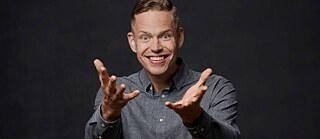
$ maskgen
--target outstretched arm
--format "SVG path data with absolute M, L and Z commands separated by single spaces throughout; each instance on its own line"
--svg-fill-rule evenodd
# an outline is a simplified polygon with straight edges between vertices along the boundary
M 181 118 L 184 124 L 194 138 L 224 138 L 228 139 L 239 138 L 240 134 L 239 130 L 236 123 L 237 111 L 237 105 L 236 96 L 234 88 L 231 83 L 222 77 L 217 79 L 214 83 L 210 82 L 210 84 L 205 85 L 212 71 L 211 69 L 207 69 L 202 73 L 198 82 L 194 85 L 188 89 L 184 96 L 181 100 L 174 103 L 170 102 L 166 102 L 167 106 L 175 111 Z M 201 102 L 206 92 L 206 97 L 202 103 Z M 205 105 L 209 107 L 200 107 Z
M 205 92 L 208 88 L 208 87 L 204 85 L 208 78 L 211 74 L 212 73 L 212 69 L 208 68 L 202 73 L 200 78 L 198 82 L 190 88 L 188 89 L 183 98 L 179 101 L 174 103 L 168 102 L 165 103 L 168 107 L 172 109 L 177 113 L 178 113 L 182 120 L 185 125 L 189 127 L 193 127 L 197 122 L 197 121 L 201 115 L 202 111 L 203 111 L 200 105 L 201 100 Z
M 127 94 L 123 93 L 125 89 L 125 84 L 121 84 L 120 87 L 117 87 L 116 84 L 117 77 L 113 75 L 110 77 L 108 74 L 106 69 L 103 64 L 100 60 L 96 59 L 94 62 L 96 68 L 99 74 L 99 78 L 101 86 L 101 90 L 105 93 L 104 94 L 101 104 L 101 109 L 102 115 L 104 120 L 109 121 L 113 121 L 119 118 L 121 113 L 121 109 L 126 105 L 128 101 L 138 96 L 139 92 L 138 90 L 135 91 L 129 94 Z
M 120 129 L 120 120 L 121 110 L 128 102 L 134 98 L 139 95 L 139 91 L 136 90 L 129 94 L 123 93 L 126 87 L 124 83 L 119 86 L 116 86 L 117 77 L 113 75 L 110 77 L 108 74 L 106 69 L 103 64 L 100 60 L 97 59 L 93 62 L 99 75 L 100 84 L 101 86 L 98 95 L 102 95 L 101 105 L 96 109 L 93 115 L 86 125 L 85 138 L 88 139 L 99 137 L 104 138 L 104 137 L 113 138 L 119 137 Z

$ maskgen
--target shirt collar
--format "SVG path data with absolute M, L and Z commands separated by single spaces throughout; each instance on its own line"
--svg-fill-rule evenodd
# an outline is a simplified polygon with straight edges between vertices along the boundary
M 141 84 L 145 92 L 146 91 L 147 92 L 149 87 L 150 87 L 151 82 L 150 81 L 144 68 L 140 71 L 139 77 Z
M 179 91 L 187 82 L 189 78 L 190 80 L 189 76 L 191 72 L 191 69 L 183 62 L 181 58 L 177 60 L 181 61 L 180 62 L 180 66 L 181 65 L 176 74 L 172 77 L 172 81 L 175 88 L 176 87 Z
M 185 64 L 181 58 L 178 58 L 177 60 L 177 64 L 180 65 L 180 66 L 176 74 L 172 77 L 171 81 L 172 83 L 171 87 L 174 87 L 179 90 L 186 84 L 189 82 L 186 82 L 191 80 L 188 80 L 191 72 L 193 71 Z M 147 93 L 149 86 L 150 88 L 151 83 L 144 68 L 140 71 L 139 77 L 141 84 L 145 92 L 146 91 Z

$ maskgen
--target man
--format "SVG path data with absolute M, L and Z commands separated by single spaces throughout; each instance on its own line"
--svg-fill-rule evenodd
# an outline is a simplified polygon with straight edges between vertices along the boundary
M 169 0 L 139 0 L 132 11 L 131 20 L 132 31 L 127 34 L 129 44 L 132 51 L 137 54 L 137 59 L 143 67 L 142 70 L 127 77 L 122 77 L 110 76 L 101 61 L 95 59 L 94 63 L 99 75 L 101 86 L 97 94 L 95 102 L 95 112 L 86 125 L 85 138 L 89 139 L 96 138 L 101 138 L 148 139 L 162 138 L 177 139 L 200 138 L 238 138 L 240 133 L 236 123 L 237 111 L 237 104 L 235 90 L 231 83 L 227 80 L 220 76 L 212 75 L 212 69 L 207 69 L 201 73 L 196 72 L 190 69 L 178 56 L 178 50 L 182 47 L 184 40 L 184 33 L 183 28 L 179 26 L 179 18 L 176 9 Z

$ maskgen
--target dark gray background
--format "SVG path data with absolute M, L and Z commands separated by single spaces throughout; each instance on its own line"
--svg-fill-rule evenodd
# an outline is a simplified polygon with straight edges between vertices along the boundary
M 127 43 L 126 34 L 130 29 L 129 14 L 134 4 L 132 0 L 6 0 L 1 2 L 1 66 L 0 70 L 1 84 L 1 92 L 0 103 L 1 107 L 0 134 L 1 139 L 9 139 L 19 138 L 32 139 L 83 138 L 85 124 L 91 115 L 96 91 L 99 87 L 99 82 L 93 63 L 94 58 L 100 58 L 109 69 L 110 73 L 120 76 L 127 75 L 137 71 L 141 68 Z M 313 139 L 320 138 L 319 132 L 320 126 L 319 100 L 320 92 L 319 81 L 320 61 L 320 32 L 319 1 L 315 0 L 201 0 L 194 1 L 179 0 L 174 0 L 180 10 L 182 24 L 185 29 L 186 39 L 185 44 L 181 51 L 181 55 L 189 66 L 200 72 L 207 67 L 213 68 L 216 74 L 222 75 L 232 81 L 237 89 L 239 104 L 239 115 L 238 122 L 244 139 L 265 139 L 304 138 Z

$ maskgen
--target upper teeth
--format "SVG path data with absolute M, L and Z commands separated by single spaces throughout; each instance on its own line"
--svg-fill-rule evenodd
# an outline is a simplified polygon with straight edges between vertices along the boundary
M 163 57 L 150 57 L 151 60 L 160 61 L 158 60 L 163 60 L 165 58 Z

